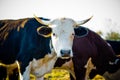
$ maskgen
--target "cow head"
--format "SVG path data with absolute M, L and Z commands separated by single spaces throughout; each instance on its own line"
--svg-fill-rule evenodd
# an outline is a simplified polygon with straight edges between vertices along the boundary
M 74 36 L 75 35 L 74 28 L 76 27 L 80 27 L 78 26 L 87 22 L 92 18 L 90 17 L 91 18 L 81 21 L 77 21 L 79 22 L 72 20 L 74 19 L 66 18 L 55 19 L 51 21 L 47 24 L 47 27 L 43 26 L 38 28 L 37 30 L 38 34 L 39 34 L 45 37 L 51 36 L 52 42 L 53 47 L 56 53 L 57 53 L 57 57 L 63 58 L 64 59 L 69 58 L 73 56 L 72 48 Z M 40 23 L 44 24 L 39 18 L 35 17 L 37 21 L 38 20 Z

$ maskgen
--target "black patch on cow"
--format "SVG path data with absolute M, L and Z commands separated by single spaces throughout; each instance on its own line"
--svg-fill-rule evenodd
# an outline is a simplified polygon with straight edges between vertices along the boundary
M 7 75 L 7 71 L 5 67 L 0 66 L 0 80 L 6 80 Z M 1 72 L 2 72 L 2 73 L 1 74 Z
M 109 43 L 112 47 L 112 48 L 116 55 L 120 55 L 120 41 L 110 40 L 106 40 L 108 44 Z
M 70 58 L 68 59 L 64 59 L 58 58 L 54 66 L 55 67 L 60 67 L 65 63 L 71 60 Z
M 75 36 L 79 37 L 83 37 L 87 35 L 88 35 L 88 29 L 84 27 L 80 26 L 80 27 L 74 29 L 75 31 Z

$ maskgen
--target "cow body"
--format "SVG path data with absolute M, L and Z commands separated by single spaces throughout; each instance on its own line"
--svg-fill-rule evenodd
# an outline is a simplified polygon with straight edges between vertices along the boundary
M 92 62 L 96 68 L 95 71 L 91 71 L 90 76 L 91 77 L 93 78 L 93 74 L 95 76 L 97 74 L 101 74 L 101 75 L 106 71 L 110 72 L 114 72 L 118 70 L 120 65 L 118 66 L 116 65 L 119 64 L 120 60 L 116 57 L 114 52 L 111 47 L 111 46 L 108 45 L 106 41 L 105 41 L 98 35 L 94 32 L 86 28 L 82 27 L 80 28 L 79 28 L 75 30 L 76 34 L 75 38 L 74 39 L 73 46 L 73 50 L 74 56 L 73 57 L 74 69 L 76 77 L 77 80 L 84 80 L 85 72 L 86 72 L 86 68 L 83 66 L 85 66 L 87 62 L 90 57 L 92 58 Z M 119 60 L 117 64 L 114 65 L 110 65 L 109 63 L 110 61 L 113 62 L 118 59 Z
M 50 47 L 49 45 L 50 37 L 48 38 L 46 38 L 42 36 L 38 35 L 37 31 L 36 31 L 38 27 L 42 26 L 44 25 L 39 23 L 33 18 L 29 18 L 31 19 L 26 18 L 28 19 L 16 20 L 1 20 L 0 23 L 0 30 L 1 28 L 0 33 L 0 62 L 6 64 L 10 64 L 15 62 L 15 60 L 18 60 L 20 62 L 21 66 L 21 73 L 23 74 L 25 72 L 25 68 L 28 66 L 29 62 L 33 60 L 33 58 L 38 59 L 42 58 L 49 53 L 51 53 Z M 1 72 L 0 74 L 1 75 Z M 0 76 L 1 77 L 3 76 Z

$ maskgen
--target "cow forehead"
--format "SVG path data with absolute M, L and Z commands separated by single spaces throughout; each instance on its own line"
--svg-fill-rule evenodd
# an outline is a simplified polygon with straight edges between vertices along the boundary
M 60 27 L 64 26 L 62 27 L 69 26 L 73 26 L 77 23 L 72 19 L 68 18 L 58 18 L 60 19 L 56 19 L 51 22 L 51 25 L 55 25 L 52 27 L 62 26 Z

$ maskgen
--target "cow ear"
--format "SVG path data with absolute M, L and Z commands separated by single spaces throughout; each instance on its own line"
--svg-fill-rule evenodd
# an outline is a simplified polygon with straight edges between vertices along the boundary
M 42 26 L 37 28 L 37 33 L 42 36 L 46 37 L 50 37 L 52 32 L 52 29 L 50 27 Z

